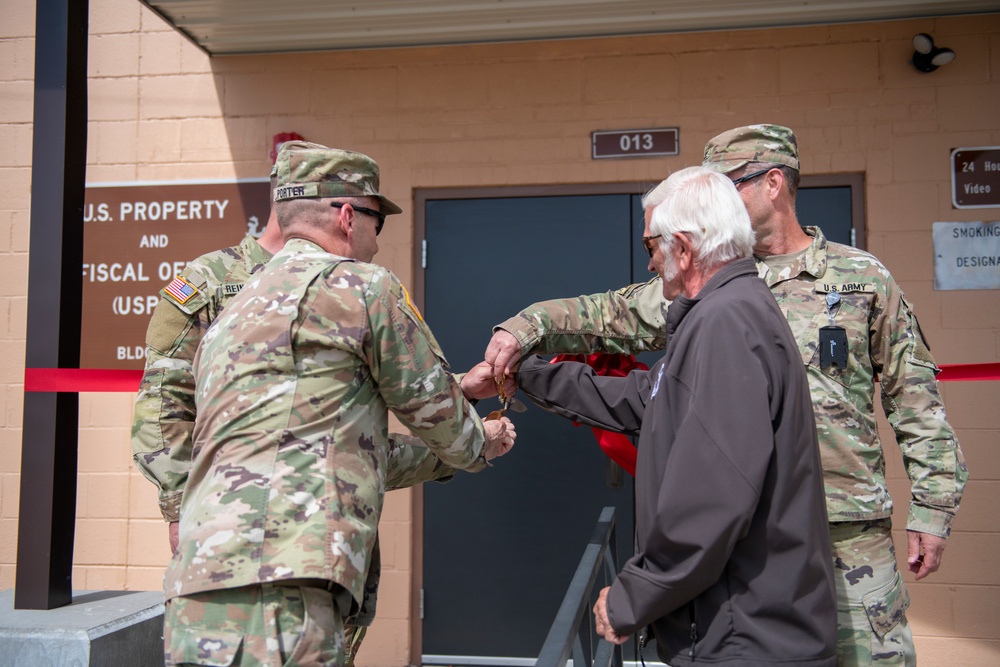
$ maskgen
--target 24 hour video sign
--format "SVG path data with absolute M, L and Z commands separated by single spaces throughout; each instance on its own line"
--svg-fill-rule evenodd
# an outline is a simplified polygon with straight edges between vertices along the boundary
M 144 366 L 145 334 L 152 311 L 159 299 L 159 291 L 177 275 L 189 261 L 207 252 L 238 244 L 247 233 L 260 236 L 269 216 L 269 183 L 266 179 L 221 183 L 185 183 L 87 186 L 84 212 L 84 243 L 81 368 L 140 369 Z
M 953 207 L 958 208 L 991 208 L 1000 207 L 1000 147 L 955 148 L 951 154 L 952 178 L 952 189 Z

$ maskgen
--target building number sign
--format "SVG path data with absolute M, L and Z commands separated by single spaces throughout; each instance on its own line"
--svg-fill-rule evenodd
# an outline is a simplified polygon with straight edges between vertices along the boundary
M 652 128 L 648 129 L 614 130 L 610 131 L 596 131 L 592 133 L 592 159 L 679 155 L 679 128 Z

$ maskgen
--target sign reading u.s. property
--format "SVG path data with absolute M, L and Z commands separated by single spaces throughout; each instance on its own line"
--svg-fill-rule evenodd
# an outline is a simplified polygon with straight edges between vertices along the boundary
M 87 186 L 83 218 L 84 230 L 83 298 L 81 348 L 81 368 L 142 369 L 144 362 L 146 328 L 162 288 L 173 280 L 189 261 L 205 253 L 238 244 L 247 233 L 260 236 L 269 216 L 269 182 L 266 178 L 247 181 L 94 185 Z

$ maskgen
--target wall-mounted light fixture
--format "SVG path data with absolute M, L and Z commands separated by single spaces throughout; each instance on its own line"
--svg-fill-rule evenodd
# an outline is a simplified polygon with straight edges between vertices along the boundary
M 953 61 L 956 55 L 954 51 L 948 48 L 935 47 L 932 36 L 925 33 L 919 33 L 913 37 L 912 43 L 915 50 L 912 57 L 912 64 L 921 72 L 932 72 L 940 67 Z

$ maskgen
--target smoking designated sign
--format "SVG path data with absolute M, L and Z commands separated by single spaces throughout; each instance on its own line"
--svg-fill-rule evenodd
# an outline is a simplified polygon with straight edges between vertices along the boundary
M 933 236 L 935 259 L 935 290 L 948 290 L 1000 289 L 1000 222 L 934 222 L 933 227 Z

